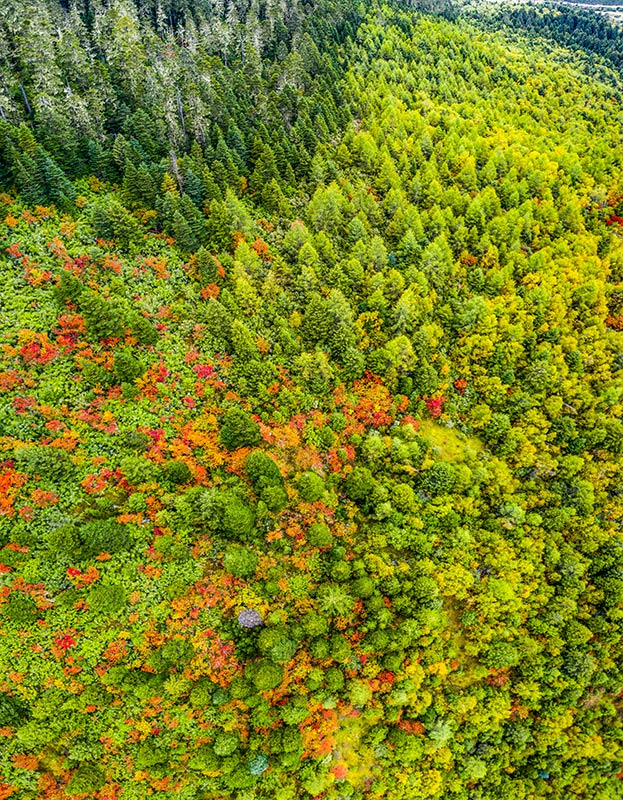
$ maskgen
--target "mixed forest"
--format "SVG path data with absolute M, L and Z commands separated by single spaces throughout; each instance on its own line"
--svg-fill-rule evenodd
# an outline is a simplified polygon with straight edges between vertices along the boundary
M 338 0 L 3 0 L 0 20 L 0 800 L 306 800 L 623 799 L 623 185 L 621 31 L 584 10 L 505 7 L 486 10 Z

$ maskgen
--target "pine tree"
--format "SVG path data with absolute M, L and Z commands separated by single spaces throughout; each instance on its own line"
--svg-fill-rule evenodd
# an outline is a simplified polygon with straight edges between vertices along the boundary
M 202 283 L 209 284 L 215 282 L 217 279 L 217 268 L 215 260 L 205 247 L 201 246 L 196 254 L 196 267 L 199 279 Z
M 222 162 L 218 160 L 214 160 L 211 164 L 211 173 L 221 195 L 224 195 L 228 186 L 228 181 L 227 172 Z
M 190 228 L 198 246 L 206 243 L 207 236 L 205 219 L 201 213 L 188 195 L 184 194 L 181 199 L 181 213 L 187 222 Z
M 232 324 L 231 331 L 231 339 L 234 356 L 235 354 L 242 365 L 252 360 L 257 360 L 260 354 L 255 341 L 255 338 L 246 326 L 239 320 L 235 319 Z
M 221 303 L 211 297 L 205 306 L 201 309 L 203 320 L 207 329 L 207 342 L 217 351 L 222 352 L 228 350 L 231 334 L 232 316 L 229 312 Z
M 293 169 L 279 141 L 276 141 L 272 147 L 275 164 L 283 186 L 296 186 L 296 178 Z
M 138 175 L 138 171 L 134 164 L 130 162 L 126 166 L 123 182 L 123 188 L 125 196 L 129 205 L 134 206 L 141 204 L 142 200 L 142 194 L 139 187 Z
M 254 194 L 258 194 L 273 180 L 279 182 L 279 176 L 275 162 L 275 159 L 271 148 L 265 145 L 256 163 L 252 174 L 249 179 L 249 189 Z
M 23 123 L 21 123 L 17 132 L 17 144 L 21 150 L 31 156 L 35 156 L 37 148 L 37 142 L 30 128 L 29 128 Z
M 205 160 L 203 151 L 201 146 L 197 140 L 193 139 L 190 149 L 190 154 L 192 161 L 196 164 L 201 167 L 205 166 Z
M 211 170 L 206 166 L 202 172 L 201 178 L 204 197 L 207 202 L 215 199 L 219 200 L 222 199 L 222 192 Z
M 327 303 L 319 294 L 313 294 L 306 308 L 301 329 L 305 343 L 310 346 L 321 345 L 327 341 L 331 333 L 332 322 Z
M 161 228 L 166 231 L 172 231 L 175 215 L 179 210 L 179 198 L 174 192 L 165 192 L 157 201 L 157 209 L 159 213 L 159 220 Z
M 146 165 L 145 164 L 141 164 L 138 170 L 137 177 L 137 190 L 143 203 L 150 208 L 154 206 L 156 198 L 156 193 L 154 181 Z
M 292 212 L 290 204 L 283 192 L 278 182 L 273 178 L 268 184 L 263 187 L 260 196 L 261 206 L 271 213 L 276 215 L 283 219 L 289 218 Z
M 198 248 L 198 242 L 189 224 L 179 211 L 175 211 L 173 219 L 173 223 L 171 229 L 171 233 L 180 249 L 186 253 L 192 253 Z
M 249 151 L 250 161 L 250 166 L 254 167 L 260 157 L 261 156 L 265 146 L 270 142 L 272 138 L 262 120 L 260 120 L 256 123 L 255 127 L 253 140 Z
M 232 154 L 234 162 L 239 171 L 243 173 L 247 170 L 247 159 L 248 155 L 246 145 L 242 133 L 234 121 L 228 125 L 226 138 L 226 142 Z
M 206 226 L 207 232 L 207 246 L 216 251 L 223 250 L 227 250 L 231 247 L 233 240 L 233 233 L 231 216 L 228 207 L 224 202 L 216 200 L 211 200 L 209 207 L 209 215 Z
M 189 167 L 184 174 L 183 180 L 184 192 L 192 201 L 197 207 L 201 208 L 206 197 L 203 182 L 193 170 L 193 169 Z
M 37 180 L 42 194 L 45 199 L 43 203 L 54 203 L 60 208 L 67 210 L 72 207 L 76 194 L 76 190 L 63 171 L 49 155 L 42 148 L 38 146 L 35 160 Z

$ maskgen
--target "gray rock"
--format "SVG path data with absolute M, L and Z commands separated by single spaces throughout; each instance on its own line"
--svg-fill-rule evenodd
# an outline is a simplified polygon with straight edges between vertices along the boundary
M 263 620 L 260 614 L 256 610 L 250 609 L 245 609 L 239 613 L 237 620 L 242 627 L 249 628 L 255 628 L 263 625 Z

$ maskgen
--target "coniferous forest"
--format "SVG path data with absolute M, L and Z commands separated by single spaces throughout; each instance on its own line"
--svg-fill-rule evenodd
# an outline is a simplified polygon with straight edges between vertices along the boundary
M 614 800 L 623 797 L 623 122 L 623 33 L 603 16 L 569 7 L 315 0 L 2 0 L 0 15 L 0 799 L 27 800 L 420 800 Z

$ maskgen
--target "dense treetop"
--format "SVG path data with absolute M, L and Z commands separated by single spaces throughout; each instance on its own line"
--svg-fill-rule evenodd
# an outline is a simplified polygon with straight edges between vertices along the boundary
M 130 800 L 293 800 L 300 798 L 484 800 L 559 797 L 604 800 L 620 797 L 623 562 L 621 459 L 623 452 L 623 173 L 621 85 L 605 49 L 587 74 L 586 58 L 552 21 L 546 37 L 523 31 L 519 10 L 474 16 L 352 3 L 54 2 L 10 0 L 0 11 L 0 322 L 0 798 Z

